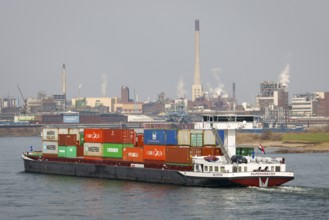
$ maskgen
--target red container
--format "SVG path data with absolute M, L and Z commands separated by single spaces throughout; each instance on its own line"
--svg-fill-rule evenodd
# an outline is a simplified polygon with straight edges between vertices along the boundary
M 167 146 L 166 149 L 166 162 L 169 163 L 186 164 L 190 164 L 192 161 L 191 154 L 190 156 L 191 150 L 191 148 L 190 147 L 180 146 Z
M 162 145 L 144 145 L 144 150 L 143 154 L 144 156 L 144 160 L 164 161 L 166 160 L 166 146 Z
M 123 151 L 123 160 L 125 161 L 138 162 L 142 162 L 144 161 L 143 154 L 143 148 L 141 147 L 135 147 L 133 148 L 124 148 Z
M 84 142 L 97 143 L 104 143 L 103 130 L 101 129 L 93 129 L 87 128 L 89 129 L 84 129 Z
M 191 150 L 190 154 L 192 157 L 195 156 L 202 156 L 202 147 L 191 147 L 190 150 Z
M 109 143 L 130 143 L 135 144 L 135 134 L 134 130 L 128 129 L 104 129 L 102 130 L 103 134 L 103 138 L 104 142 Z
M 137 140 L 136 147 L 143 147 L 144 143 L 144 134 L 137 134 Z
M 219 149 L 221 148 L 213 147 L 205 147 L 203 148 L 202 149 L 202 156 L 218 156 L 223 155 L 221 150 Z
M 84 151 L 83 146 L 77 145 L 76 144 L 77 150 L 77 157 L 83 157 L 83 153 Z
M 71 135 L 65 134 L 58 134 L 58 145 L 61 146 L 72 146 L 76 145 L 76 140 L 77 142 L 76 135 L 74 134 L 69 134 Z

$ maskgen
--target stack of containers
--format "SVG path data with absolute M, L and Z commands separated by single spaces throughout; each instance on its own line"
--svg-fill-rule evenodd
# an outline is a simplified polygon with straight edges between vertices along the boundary
M 177 138 L 177 130 L 173 129 L 148 129 L 144 130 L 144 153 L 143 151 L 144 159 L 145 163 L 151 163 L 164 164 L 166 160 L 166 147 L 169 146 L 177 146 L 178 141 Z
M 76 158 L 77 156 L 77 135 L 75 134 L 58 134 L 58 157 L 71 158 Z
M 136 137 L 135 134 L 134 130 L 128 129 L 103 129 L 104 140 L 103 149 L 103 156 L 104 158 L 108 158 L 122 160 L 123 156 L 123 150 L 126 148 L 130 148 L 134 147 Z
M 83 151 L 83 155 L 85 159 L 92 159 L 94 160 L 101 159 L 103 152 L 103 145 L 102 143 L 104 142 L 103 135 L 103 131 L 102 129 L 94 128 L 87 128 L 85 129 L 84 130 L 84 138 Z
M 183 146 L 189 146 L 194 149 L 195 148 L 201 148 L 197 151 L 200 152 L 201 149 L 201 154 L 194 153 L 194 155 L 202 156 L 215 155 L 223 155 L 220 149 L 217 147 L 216 138 L 212 131 L 213 130 L 202 130 L 188 129 L 178 130 L 178 145 Z M 218 133 L 223 143 L 224 137 L 224 131 L 218 129 Z
M 44 128 L 42 131 L 42 151 L 43 157 L 48 158 L 52 158 L 57 157 L 58 153 L 58 129 L 56 128 Z
M 84 157 L 88 159 L 97 159 L 108 158 L 122 160 L 124 148 L 133 147 L 135 143 L 135 132 L 130 129 L 84 129 Z

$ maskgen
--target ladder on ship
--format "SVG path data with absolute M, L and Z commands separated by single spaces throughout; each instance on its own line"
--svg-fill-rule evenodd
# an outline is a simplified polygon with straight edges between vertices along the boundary
M 228 154 L 227 148 L 224 145 L 218 133 L 217 129 L 213 128 L 211 129 L 216 139 L 217 147 L 219 147 L 221 150 L 224 156 L 227 163 L 232 163 L 231 159 Z

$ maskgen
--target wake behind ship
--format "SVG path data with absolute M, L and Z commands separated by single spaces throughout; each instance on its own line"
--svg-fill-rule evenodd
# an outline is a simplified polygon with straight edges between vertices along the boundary
M 209 124 L 209 118 L 205 117 L 203 121 L 195 124 L 195 129 L 136 129 L 84 128 L 44 128 L 42 134 L 43 141 L 42 152 L 25 152 L 22 156 L 26 172 L 62 175 L 136 181 L 169 184 L 188 186 L 217 187 L 249 186 L 266 187 L 279 186 L 294 179 L 294 172 L 286 170 L 285 158 L 276 158 L 255 156 L 254 150 L 249 156 L 238 155 L 235 143 L 235 128 L 249 127 L 246 121 L 231 123 L 228 130 L 226 123 L 214 123 L 214 117 Z

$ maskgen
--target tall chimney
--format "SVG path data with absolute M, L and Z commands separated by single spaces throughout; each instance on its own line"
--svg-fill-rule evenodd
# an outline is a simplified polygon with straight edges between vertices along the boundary
M 62 73 L 62 91 L 64 98 L 64 110 L 66 110 L 66 69 L 65 64 L 63 64 Z
M 199 31 L 200 29 L 199 20 L 195 20 L 195 44 L 194 42 L 195 51 L 194 74 L 194 82 L 192 86 L 192 101 L 195 101 L 195 99 L 200 98 L 203 94 L 201 82 L 200 71 L 200 51 L 199 47 L 200 41 Z

